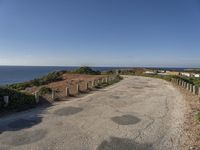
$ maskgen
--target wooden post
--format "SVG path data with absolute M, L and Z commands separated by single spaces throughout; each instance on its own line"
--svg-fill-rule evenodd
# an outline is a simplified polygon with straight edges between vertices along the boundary
M 197 89 L 196 85 L 193 85 L 193 94 L 197 95 L 196 94 L 197 92 L 196 89 Z
M 187 88 L 188 92 L 190 89 L 190 85 L 191 84 L 187 83 Z
M 35 99 L 36 103 L 39 103 L 39 96 L 38 92 L 35 92 Z
M 187 89 L 187 82 L 185 82 L 185 89 Z
M 186 82 L 184 81 L 183 87 L 186 88 Z
M 5 105 L 3 106 L 7 107 L 9 103 L 9 96 L 5 96 L 3 97 Z
M 66 87 L 66 97 L 70 96 L 69 95 L 69 89 L 70 88 Z
M 80 89 L 79 82 L 78 84 L 77 82 L 76 89 L 78 95 L 80 91 Z
M 184 80 L 184 88 L 186 88 L 186 82 Z
M 193 86 L 194 85 L 190 84 L 190 91 L 192 94 L 193 90 Z
M 95 84 L 94 85 L 94 80 L 91 81 L 92 84 L 92 88 L 94 88 Z
M 89 88 L 89 82 L 86 82 L 86 92 Z
M 200 98 L 200 87 L 198 85 L 198 95 Z
M 52 99 L 55 100 L 55 90 L 52 90 Z
M 106 83 L 108 83 L 108 77 L 106 77 Z
M 178 84 L 178 79 L 176 79 L 176 84 Z

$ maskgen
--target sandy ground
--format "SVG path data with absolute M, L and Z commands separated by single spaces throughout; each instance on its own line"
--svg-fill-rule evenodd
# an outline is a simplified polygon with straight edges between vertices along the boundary
M 170 150 L 183 149 L 182 146 L 185 140 L 183 132 L 184 115 L 186 110 L 185 102 L 180 92 L 169 83 L 159 79 L 140 77 L 126 76 L 124 80 L 112 86 L 91 93 L 82 97 L 72 99 L 69 101 L 56 103 L 49 107 L 39 108 L 4 117 L 0 119 L 0 150 L 16 149 L 17 150 L 96 150 L 155 150 Z
M 176 85 L 174 85 L 181 93 L 183 95 L 187 105 L 187 110 L 185 114 L 184 132 L 184 133 L 188 140 L 186 140 L 184 144 L 186 146 L 184 147 L 189 147 L 190 150 L 200 150 L 200 123 L 197 118 L 197 113 L 200 112 L 200 99 L 198 96 L 191 93 L 185 89 Z

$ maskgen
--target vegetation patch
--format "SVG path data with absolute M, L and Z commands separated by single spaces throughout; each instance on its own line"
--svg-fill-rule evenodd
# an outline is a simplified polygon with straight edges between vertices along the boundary
M 0 88 L 0 111 L 7 110 L 16 110 L 18 111 L 26 109 L 31 108 L 36 104 L 34 95 L 29 94 L 24 92 L 20 92 L 12 89 L 4 88 Z M 5 103 L 3 97 L 5 96 L 9 96 L 9 101 L 8 106 L 5 106 Z
M 60 71 L 58 72 L 54 72 L 50 73 L 47 75 L 40 78 L 37 78 L 33 80 L 27 82 L 12 84 L 8 86 L 9 88 L 19 90 L 24 90 L 29 87 L 36 86 L 40 86 L 48 84 L 54 82 L 63 80 L 62 79 L 62 75 L 68 71 Z
M 95 71 L 90 68 L 91 67 L 80 67 L 80 68 L 73 71 L 71 72 L 74 73 L 82 74 L 95 75 L 99 75 L 102 73 L 99 71 Z
M 50 94 L 52 91 L 52 89 L 47 87 L 43 87 L 42 88 L 41 87 L 39 91 L 39 95 L 41 95 L 41 96 L 46 94 Z

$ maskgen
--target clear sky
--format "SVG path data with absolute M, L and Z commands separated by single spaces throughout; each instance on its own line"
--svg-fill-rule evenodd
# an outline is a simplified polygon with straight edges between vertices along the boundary
M 140 66 L 185 67 L 200 67 L 200 0 L 0 0 L 0 65 L 42 65 L 65 66 L 90 65 L 91 66 Z

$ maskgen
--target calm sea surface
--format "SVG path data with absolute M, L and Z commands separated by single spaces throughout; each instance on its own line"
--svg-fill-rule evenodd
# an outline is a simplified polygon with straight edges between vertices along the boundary
M 29 66 L 0 66 L 0 85 L 3 85 L 8 84 L 21 82 L 30 80 L 35 78 L 40 77 L 54 71 L 67 70 L 72 70 L 79 67 L 47 67 Z M 94 67 L 93 70 L 105 71 L 113 69 L 113 67 Z

